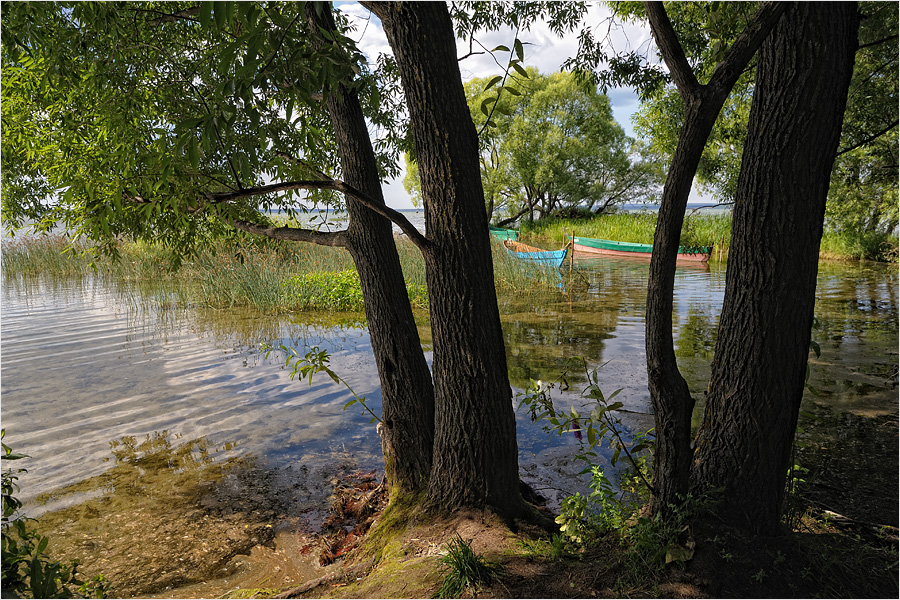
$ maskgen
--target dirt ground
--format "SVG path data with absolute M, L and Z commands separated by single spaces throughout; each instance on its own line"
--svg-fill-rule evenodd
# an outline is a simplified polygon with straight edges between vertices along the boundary
M 683 535 L 694 550 L 690 560 L 661 567 L 644 562 L 616 534 L 609 534 L 584 551 L 553 546 L 546 530 L 520 522 L 511 528 L 487 513 L 462 514 L 438 520 L 414 515 L 395 517 L 388 527 L 369 529 L 380 517 L 386 501 L 383 487 L 376 473 L 360 473 L 351 462 L 326 470 L 290 469 L 271 472 L 246 459 L 217 463 L 204 458 L 210 453 L 199 440 L 180 447 L 158 439 L 127 445 L 109 472 L 48 499 L 88 498 L 40 517 L 39 528 L 51 537 L 51 554 L 60 559 L 79 558 L 83 575 L 102 573 L 112 583 L 111 596 L 168 598 L 321 597 L 373 598 L 434 596 L 444 578 L 440 562 L 449 541 L 458 535 L 487 560 L 499 565 L 499 580 L 467 594 L 480 597 L 550 598 L 657 597 L 705 598 L 790 597 L 898 597 L 898 423 L 896 414 L 866 417 L 826 414 L 821 417 L 837 435 L 807 435 L 797 459 L 808 468 L 799 494 L 806 512 L 796 529 L 781 536 L 751 539 L 708 521 L 691 526 Z M 392 532 L 387 539 L 371 535 L 375 530 Z

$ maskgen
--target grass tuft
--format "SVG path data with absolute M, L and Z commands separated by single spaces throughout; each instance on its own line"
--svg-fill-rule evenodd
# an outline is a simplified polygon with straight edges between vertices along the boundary
M 457 535 L 447 543 L 447 554 L 440 559 L 441 569 L 444 575 L 444 580 L 435 597 L 440 598 L 458 598 L 467 590 L 474 596 L 482 585 L 489 585 L 499 578 L 500 569 L 498 565 L 489 563 L 472 549 L 471 544 Z

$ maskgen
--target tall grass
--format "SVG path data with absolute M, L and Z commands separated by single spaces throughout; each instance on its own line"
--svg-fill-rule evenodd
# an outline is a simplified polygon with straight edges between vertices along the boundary
M 2 269 L 4 278 L 42 274 L 60 278 L 96 276 L 138 287 L 144 296 L 152 297 L 164 290 L 167 298 L 180 304 L 218 307 L 253 306 L 263 311 L 296 310 L 327 310 L 358 311 L 363 309 L 359 278 L 349 253 L 344 249 L 240 235 L 220 240 L 184 260 L 176 271 L 171 253 L 157 244 L 141 242 L 119 242 L 116 257 L 94 254 L 90 246 L 72 242 L 61 236 L 27 238 L 3 244 Z M 500 243 L 494 247 L 498 289 L 521 293 L 553 288 L 555 284 L 547 271 L 511 258 Z M 428 305 L 424 261 L 420 251 L 407 239 L 399 238 L 397 246 L 409 298 L 415 308 L 425 309 Z
M 72 243 L 66 237 L 59 235 L 48 235 L 46 236 L 23 238 L 3 241 L 0 253 L 0 261 L 3 277 L 9 277 L 45 273 L 63 276 L 79 275 L 87 272 L 90 268 L 91 259 L 85 253 L 88 247 L 80 243 Z
M 567 219 L 551 218 L 523 224 L 522 229 L 526 239 L 550 247 L 560 247 L 574 230 L 576 236 L 596 238 L 627 242 L 652 244 L 657 220 L 657 213 L 643 212 L 604 215 L 590 219 Z M 858 260 L 862 259 L 897 262 L 898 258 L 898 238 L 894 234 L 838 231 L 825 228 L 820 247 L 820 258 L 835 260 Z M 682 245 L 703 246 L 713 246 L 713 260 L 723 260 L 727 258 L 730 245 L 732 218 L 731 213 L 709 214 L 687 214 L 681 234 Z
M 591 219 L 564 219 L 552 218 L 524 224 L 522 230 L 530 236 L 540 240 L 552 247 L 561 247 L 573 232 L 577 236 L 635 243 L 652 244 L 658 215 L 650 212 L 637 213 L 620 213 L 595 217 Z M 682 245 L 695 246 L 714 246 L 714 257 L 726 257 L 730 242 L 731 222 L 731 214 L 694 214 L 686 217 L 681 234 Z
M 553 267 L 535 262 L 518 259 L 509 252 L 500 240 L 491 239 L 492 247 L 495 286 L 499 293 L 515 294 L 520 299 L 523 295 L 532 296 L 541 296 L 558 290 L 563 281 L 558 270 Z
M 865 259 L 892 262 L 897 262 L 900 252 L 898 246 L 898 236 L 878 231 L 872 232 L 856 232 L 836 231 L 825 229 L 820 248 L 820 256 L 824 258 L 843 260 Z

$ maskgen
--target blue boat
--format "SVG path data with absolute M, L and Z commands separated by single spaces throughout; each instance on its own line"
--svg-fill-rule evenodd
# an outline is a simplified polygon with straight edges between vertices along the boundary
M 568 247 L 554 251 L 549 251 L 529 246 L 520 242 L 512 240 L 505 240 L 504 244 L 510 254 L 519 259 L 557 268 L 561 267 L 567 255 Z

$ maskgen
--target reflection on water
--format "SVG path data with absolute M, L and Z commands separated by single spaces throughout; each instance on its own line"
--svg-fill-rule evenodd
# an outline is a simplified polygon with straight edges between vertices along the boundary
M 206 436 L 213 445 L 233 444 L 221 452 L 224 459 L 249 453 L 275 465 L 319 464 L 352 448 L 362 467 L 377 468 L 381 462 L 378 440 L 368 420 L 354 412 L 343 412 L 347 391 L 323 376 L 309 385 L 291 380 L 275 353 L 267 361 L 259 351 L 260 344 L 293 346 L 302 352 L 315 345 L 332 353 L 332 366 L 377 412 L 380 401 L 379 383 L 362 315 L 263 315 L 250 310 L 180 309 L 156 300 L 165 296 L 112 288 L 100 279 L 21 278 L 2 282 L 2 381 L 3 423 L 12 446 L 31 455 L 34 467 L 23 478 L 23 496 L 27 498 L 104 472 L 108 440 L 166 430 L 190 440 Z M 574 357 L 585 357 L 591 370 L 600 366 L 601 387 L 608 391 L 623 389 L 618 398 L 637 416 L 629 415 L 625 423 L 633 432 L 650 428 L 644 349 L 644 309 L 648 272 L 647 262 L 600 258 L 578 262 L 573 273 L 563 270 L 564 289 L 538 298 L 500 297 L 511 384 L 520 391 L 532 380 L 552 381 L 568 370 L 570 388 L 560 400 L 578 407 L 585 377 L 571 367 Z M 891 265 L 823 264 L 820 269 L 814 338 L 823 350 L 820 358 L 811 360 L 811 383 L 820 396 L 809 399 L 863 412 L 896 408 L 897 367 L 897 271 Z M 680 267 L 676 273 L 673 323 L 678 362 L 702 411 L 725 283 L 724 267 L 716 264 L 701 269 Z M 543 486 L 567 487 L 560 477 L 575 441 L 550 439 L 522 414 L 518 416 L 522 468 L 533 474 L 552 462 L 555 466 L 540 477 Z M 427 322 L 419 327 L 426 349 L 430 339 Z
M 292 381 L 276 357 L 266 361 L 258 350 L 261 343 L 295 346 L 318 345 L 332 354 L 332 365 L 376 410 L 380 402 L 379 384 L 366 330 L 348 322 L 337 328 L 314 322 L 297 324 L 288 317 L 271 317 L 238 310 L 218 311 L 147 310 L 91 280 L 66 286 L 58 282 L 30 281 L 26 287 L 4 284 L 2 302 L 2 397 L 3 423 L 9 445 L 32 456 L 30 470 L 21 478 L 23 499 L 104 472 L 109 440 L 166 430 L 191 439 L 207 436 L 213 445 L 235 444 L 220 455 L 224 458 L 250 453 L 277 464 L 317 465 L 352 448 L 362 466 L 373 468 L 380 464 L 380 446 L 368 421 L 342 409 L 347 399 L 345 389 L 325 377 L 314 380 L 312 386 Z

